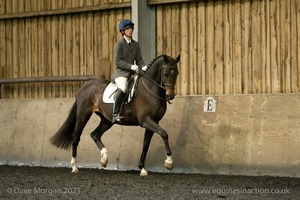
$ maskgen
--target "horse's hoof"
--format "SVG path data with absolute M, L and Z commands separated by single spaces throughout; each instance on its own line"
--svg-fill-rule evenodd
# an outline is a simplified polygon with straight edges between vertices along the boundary
M 148 172 L 143 168 L 141 171 L 140 176 L 148 176 Z
M 106 167 L 108 162 L 108 160 L 102 157 L 100 160 L 101 165 L 104 167 Z
M 100 152 L 101 152 L 101 157 L 100 162 L 103 167 L 106 167 L 108 162 L 108 152 L 106 148 L 102 148 Z
M 80 171 L 77 169 L 72 169 L 72 172 L 70 173 L 78 173 Z
M 174 168 L 173 163 L 166 161 L 165 160 L 165 165 L 166 169 L 171 170 Z

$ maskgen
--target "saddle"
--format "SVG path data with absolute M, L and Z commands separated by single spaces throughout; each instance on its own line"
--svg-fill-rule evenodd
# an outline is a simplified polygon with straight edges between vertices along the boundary
M 124 103 L 128 103 L 132 101 L 133 97 L 134 97 L 137 86 L 137 81 L 139 77 L 137 74 L 133 74 L 135 75 L 130 76 L 127 81 L 127 86 L 126 95 L 124 99 Z M 117 87 L 116 83 L 113 81 L 109 83 L 105 89 L 103 95 L 103 102 L 106 103 L 114 103 L 115 101 L 115 100 L 114 96 L 118 88 Z

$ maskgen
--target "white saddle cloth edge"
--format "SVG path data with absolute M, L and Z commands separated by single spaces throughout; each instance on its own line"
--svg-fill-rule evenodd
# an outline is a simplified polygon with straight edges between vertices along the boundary
M 103 95 L 103 102 L 106 103 L 113 103 L 115 102 L 114 97 L 115 93 L 117 90 L 117 86 L 116 84 L 111 82 L 112 83 L 109 83 L 107 87 L 105 89 Z M 132 90 L 130 95 L 127 96 L 129 96 L 127 102 L 129 103 L 131 101 L 135 91 L 133 90 Z M 134 76 L 134 84 L 133 88 L 135 88 L 136 81 L 138 76 L 136 73 Z

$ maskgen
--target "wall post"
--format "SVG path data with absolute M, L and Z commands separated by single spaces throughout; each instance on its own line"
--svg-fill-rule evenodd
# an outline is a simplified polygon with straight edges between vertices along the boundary
M 155 23 L 156 25 L 155 7 L 151 7 L 147 5 L 147 1 L 133 0 L 132 1 L 132 20 L 134 24 L 135 22 L 135 30 L 133 36 L 134 40 L 138 41 L 139 42 L 145 64 L 149 64 L 156 56 L 156 28 Z

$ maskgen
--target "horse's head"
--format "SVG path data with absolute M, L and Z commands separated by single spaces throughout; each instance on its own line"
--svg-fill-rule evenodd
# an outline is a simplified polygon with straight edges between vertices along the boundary
M 178 55 L 176 59 L 174 59 L 165 55 L 164 58 L 164 64 L 162 65 L 161 72 L 161 80 L 166 91 L 166 98 L 167 100 L 171 100 L 174 99 L 175 95 L 175 86 L 178 74 L 178 68 L 177 64 L 180 60 L 180 56 Z

